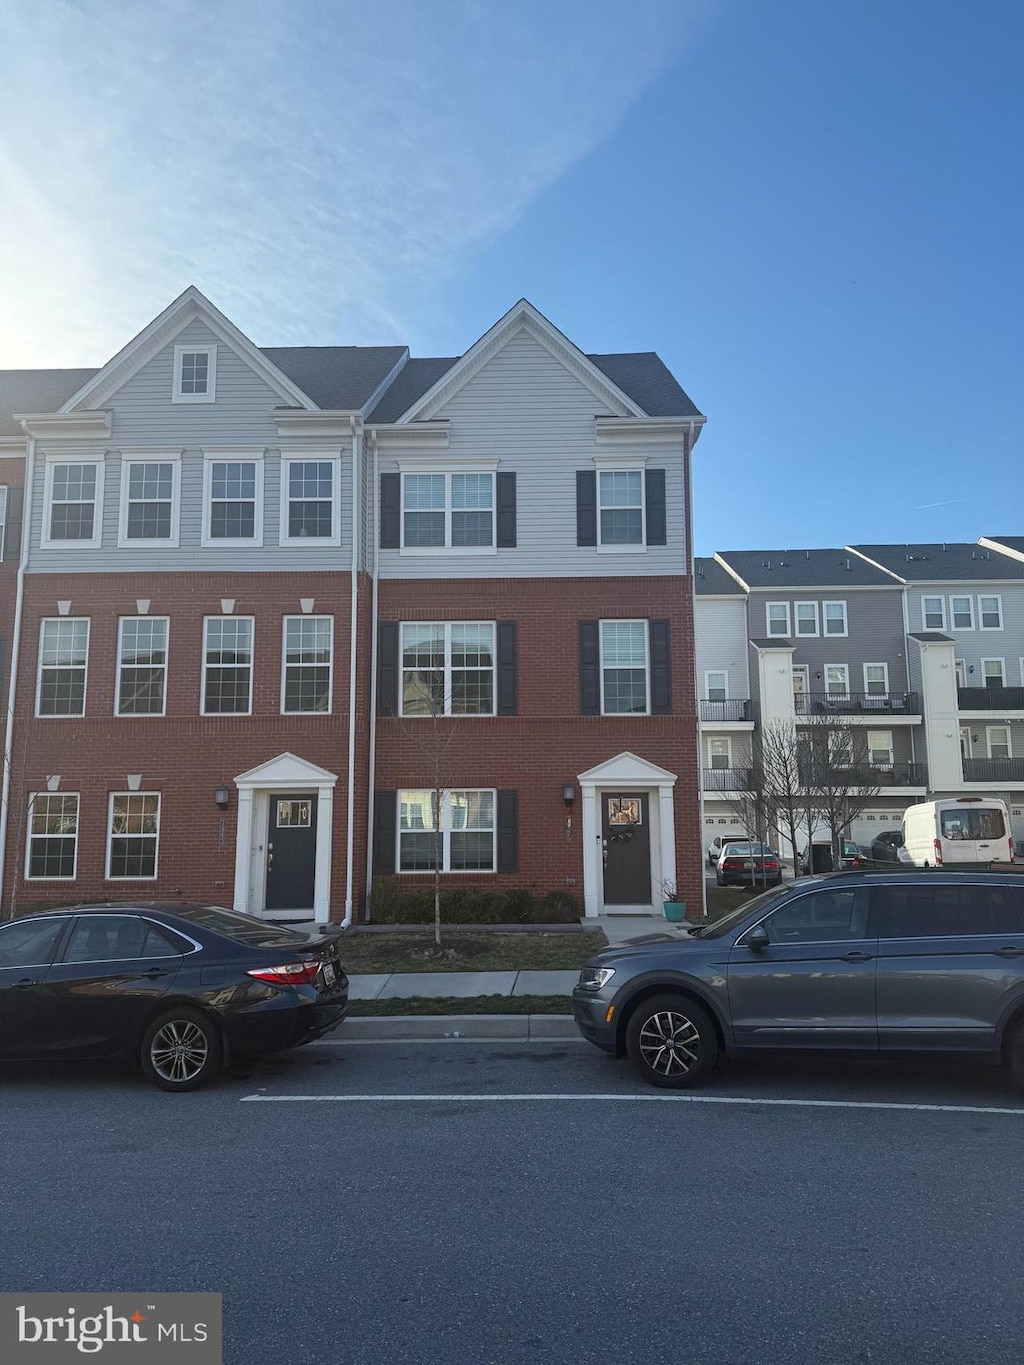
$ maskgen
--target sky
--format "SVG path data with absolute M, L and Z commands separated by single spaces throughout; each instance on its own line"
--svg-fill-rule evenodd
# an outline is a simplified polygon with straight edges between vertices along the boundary
M 459 354 L 524 295 L 585 351 L 657 350 L 709 420 L 694 454 L 695 550 L 975 539 L 980 534 L 1024 534 L 1024 478 L 1018 474 L 1024 415 L 1021 129 L 1024 125 L 1024 5 L 1006 0 L 971 7 L 946 0 L 556 0 L 0 0 L 0 367 L 100 365 L 192 282 L 259 345 L 408 343 L 415 354 Z

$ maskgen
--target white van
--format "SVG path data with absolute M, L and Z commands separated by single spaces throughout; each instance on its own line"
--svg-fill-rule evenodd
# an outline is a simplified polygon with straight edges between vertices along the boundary
M 921 803 L 908 807 L 904 813 L 902 827 L 904 846 L 899 860 L 923 867 L 1014 861 L 1014 846 L 1008 808 L 1004 802 L 995 798 L 972 796 Z

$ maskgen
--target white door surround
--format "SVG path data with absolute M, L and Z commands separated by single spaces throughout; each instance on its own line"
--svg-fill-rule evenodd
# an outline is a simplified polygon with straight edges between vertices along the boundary
M 266 886 L 266 840 L 269 792 L 278 791 L 315 793 L 318 798 L 316 830 L 314 916 L 317 924 L 328 924 L 330 917 L 331 846 L 333 827 L 333 790 L 338 779 L 336 775 L 289 752 L 284 753 L 234 778 L 238 799 L 234 893 L 233 906 L 237 910 L 256 915 L 265 914 Z M 274 918 L 309 918 L 309 910 L 297 913 L 275 912 Z
M 644 791 L 649 795 L 652 903 L 643 905 L 614 907 L 615 913 L 632 912 L 649 914 L 660 907 L 664 898 L 663 885 L 676 883 L 675 837 L 673 791 L 678 776 L 625 750 L 615 757 L 578 775 L 582 797 L 583 859 L 585 917 L 596 917 L 603 912 L 603 869 L 602 826 L 599 798 L 606 791 Z

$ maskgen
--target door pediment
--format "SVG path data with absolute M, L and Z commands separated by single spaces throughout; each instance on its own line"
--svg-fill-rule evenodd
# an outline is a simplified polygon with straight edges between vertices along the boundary
M 674 785 L 678 776 L 628 751 L 624 752 L 578 775 L 579 784 L 590 786 L 613 784 L 659 786 Z
M 333 787 L 338 779 L 337 775 L 289 752 L 286 752 L 233 778 L 237 788 L 266 788 L 279 787 L 283 789 L 301 786 Z

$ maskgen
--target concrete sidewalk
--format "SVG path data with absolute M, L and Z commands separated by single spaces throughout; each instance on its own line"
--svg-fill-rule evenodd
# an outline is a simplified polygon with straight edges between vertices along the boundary
M 578 970 L 565 971 L 523 971 L 368 974 L 350 976 L 350 1000 L 370 1000 L 420 997 L 439 998 L 443 997 L 464 998 L 485 995 L 520 996 L 530 995 L 569 996 L 579 976 Z

